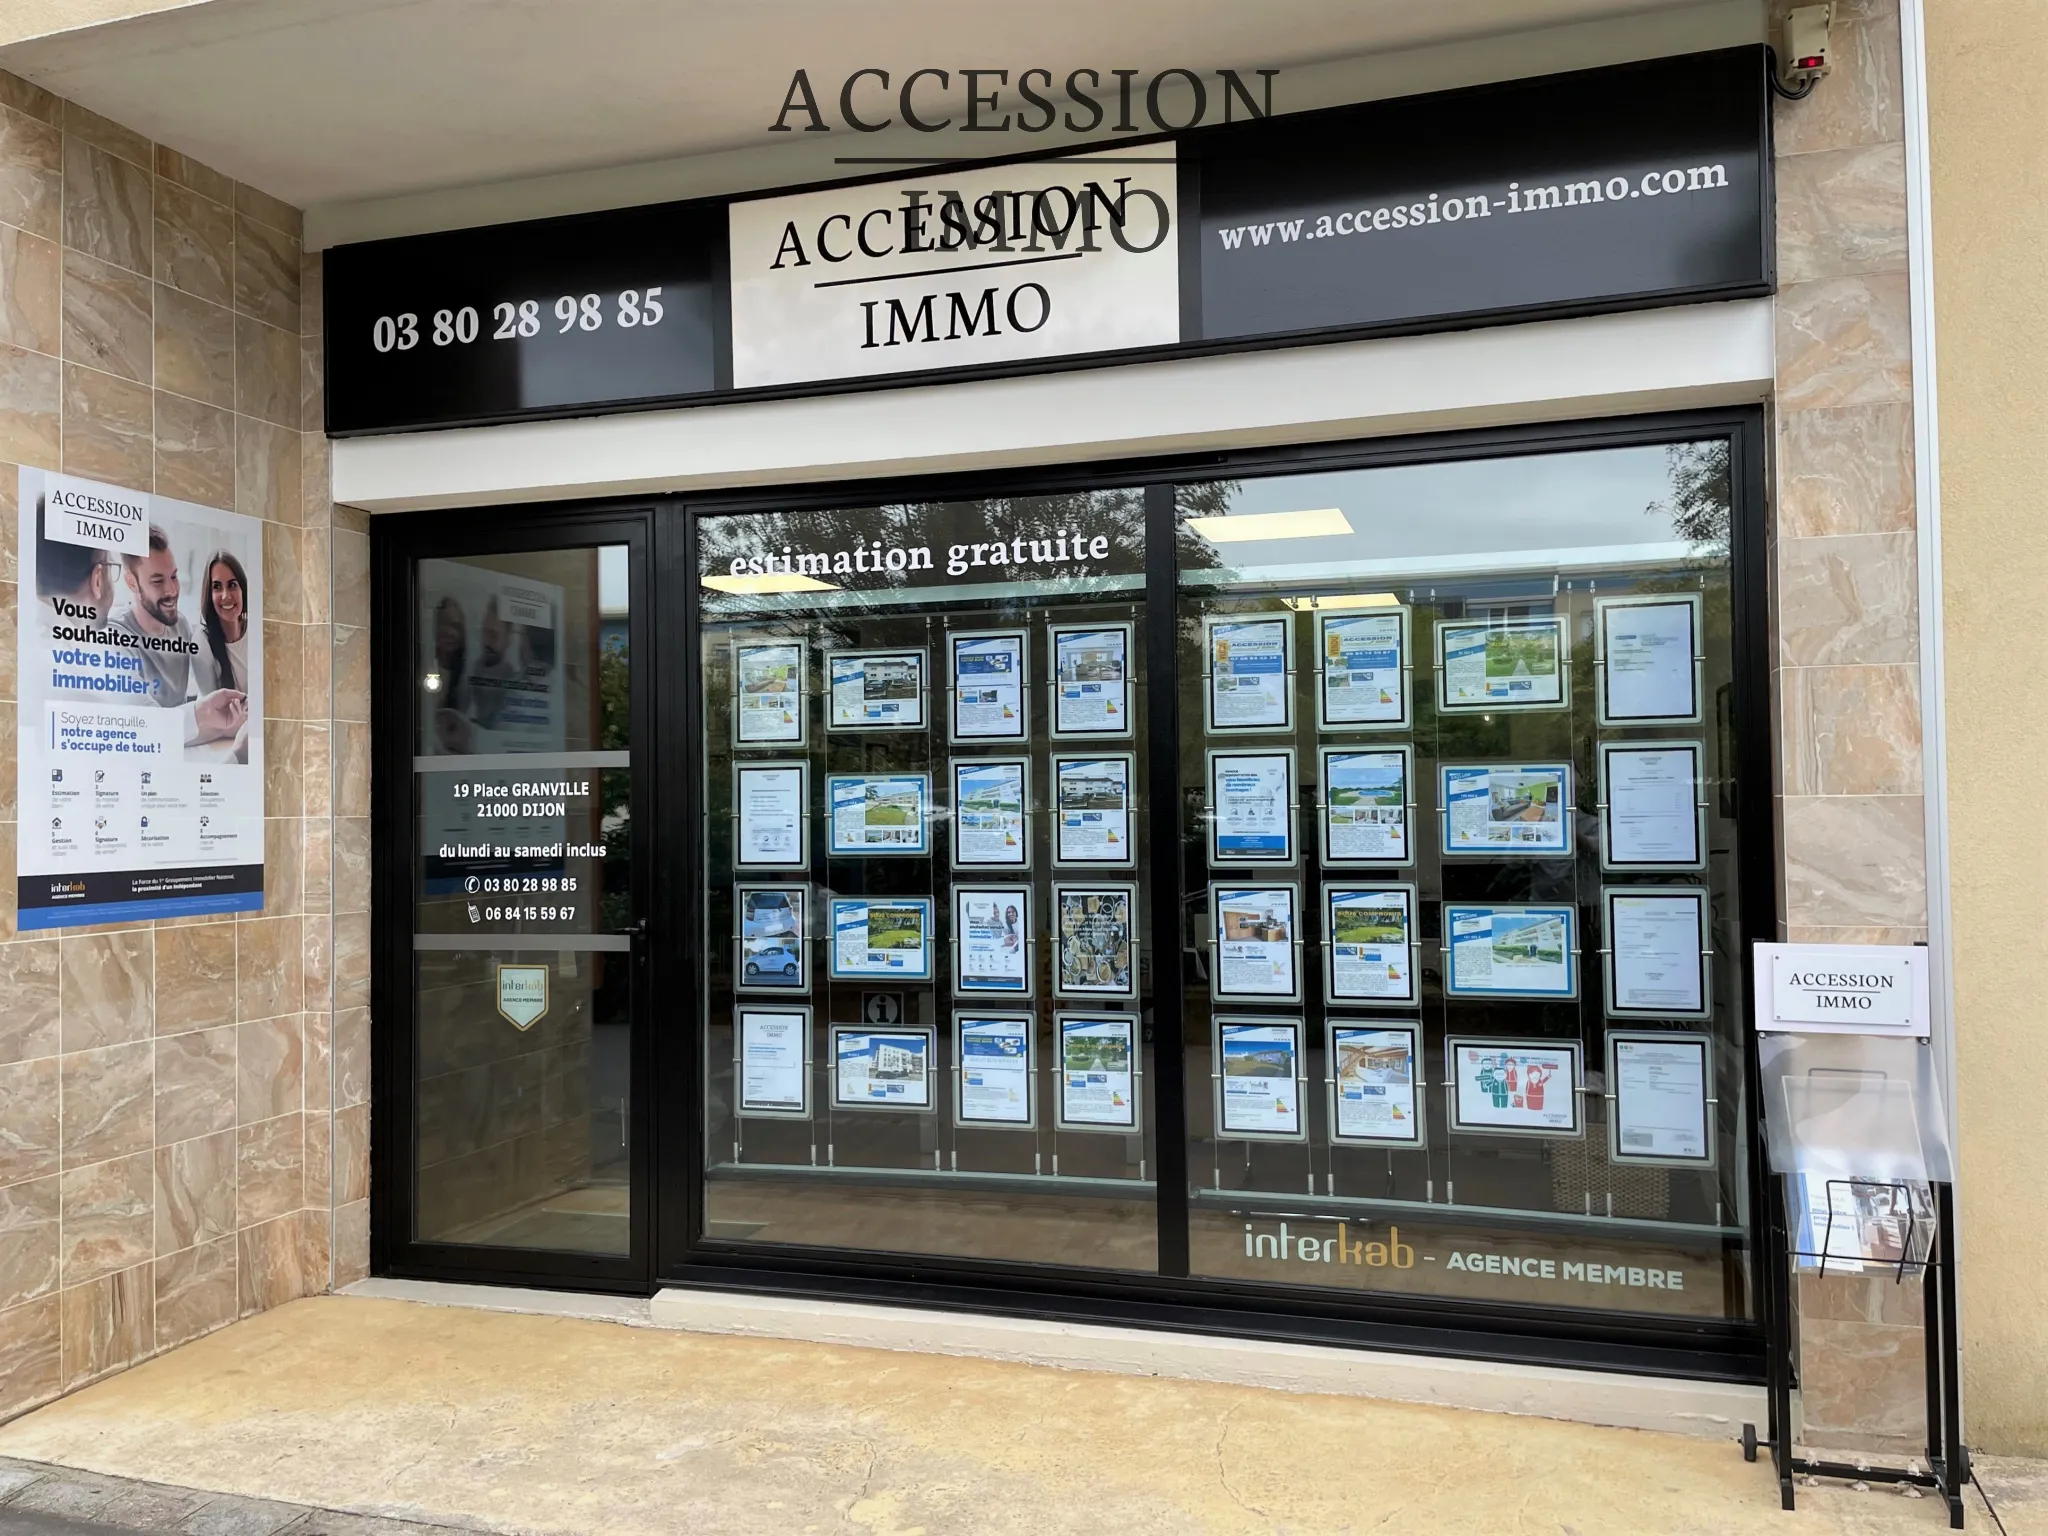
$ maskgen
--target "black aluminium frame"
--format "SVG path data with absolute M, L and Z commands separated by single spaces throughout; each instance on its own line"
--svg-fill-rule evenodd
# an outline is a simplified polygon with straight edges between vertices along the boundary
M 701 729 L 698 613 L 693 593 L 697 519 L 708 515 L 869 505 L 910 497 L 964 499 L 1119 485 L 1146 489 L 1148 697 L 1155 739 L 1176 740 L 1173 485 L 1194 480 L 1656 444 L 1717 435 L 1731 440 L 1735 765 L 1732 789 L 1762 803 L 1738 807 L 1739 898 L 1745 935 L 1776 932 L 1774 807 L 1758 787 L 1773 783 L 1763 412 L 1753 406 L 1567 423 L 1008 471 L 805 485 L 733 494 L 609 501 L 375 518 L 373 531 L 373 1010 L 372 1269 L 382 1275 L 648 1294 L 659 1287 L 720 1288 L 1175 1329 L 1193 1332 L 1747 1382 L 1763 1381 L 1767 1293 L 1757 1274 L 1767 1202 L 1763 1151 L 1751 1116 L 1749 1322 L 1410 1297 L 1342 1297 L 1189 1276 L 1180 985 L 1169 977 L 1154 985 L 1160 1273 L 1138 1276 L 1044 1266 L 1022 1272 L 984 1261 L 742 1244 L 702 1238 L 701 1070 L 696 881 L 653 879 L 654 869 L 698 869 L 702 831 L 691 814 Z M 411 937 L 413 564 L 417 559 L 602 543 L 635 544 L 630 616 L 635 668 L 635 896 L 650 937 L 636 946 L 635 1099 L 630 1151 L 636 1198 L 631 1254 L 621 1259 L 411 1241 Z M 1178 846 L 1177 753 L 1155 754 L 1148 786 L 1154 847 Z M 1175 902 L 1154 901 L 1153 954 L 1176 954 Z M 1752 963 L 1746 943 L 1739 961 L 1746 1000 Z M 1745 1066 L 1753 1104 L 1758 1087 L 1754 1050 Z M 659 998 L 688 999 L 681 1008 L 651 1006 Z

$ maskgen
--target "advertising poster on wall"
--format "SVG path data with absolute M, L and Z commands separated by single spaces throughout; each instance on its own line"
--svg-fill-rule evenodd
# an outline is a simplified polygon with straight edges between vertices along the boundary
M 1137 1019 L 1125 1014 L 1093 1015 L 1063 1013 L 1056 1016 L 1060 1054 L 1059 1126 L 1064 1129 L 1091 1130 L 1128 1130 L 1136 1128 L 1136 1061 Z
M 734 727 L 737 745 L 765 743 L 802 743 L 805 738 L 804 678 L 806 649 L 802 641 L 776 642 L 736 642 L 733 647 L 735 688 Z
M 1024 741 L 1028 738 L 1027 675 L 1027 632 L 1016 630 L 980 633 L 955 633 L 948 638 L 952 675 L 951 731 L 954 742 L 981 740 Z
M 828 725 L 832 731 L 863 730 L 876 731 L 921 729 L 925 724 L 926 652 L 919 650 L 833 653 L 827 655 L 829 708 Z
M 1130 866 L 1135 862 L 1131 815 L 1134 756 L 1126 754 L 1104 757 L 1053 756 L 1056 864 L 1094 864 Z
M 1132 732 L 1129 692 L 1129 656 L 1133 629 L 1128 625 L 1054 626 L 1050 631 L 1054 665 L 1054 708 L 1053 731 L 1054 736 L 1130 736 Z
M 1019 997 L 1031 995 L 1033 979 L 1033 953 L 1030 886 L 962 886 L 954 888 L 954 987 L 959 992 L 1005 993 Z
M 1301 1135 L 1301 1025 L 1297 1022 L 1241 1019 L 1217 1021 L 1218 1115 L 1221 1132 L 1230 1136 L 1295 1139 Z
M 1035 1124 L 1033 1018 L 1030 1014 L 962 1014 L 956 1016 L 956 1118 L 962 1125 L 1029 1127 Z
M 830 975 L 836 979 L 930 980 L 933 900 L 924 897 L 884 898 L 834 897 L 830 902 L 832 941 Z
M 1329 886 L 1325 888 L 1325 929 L 1329 946 L 1327 1000 L 1406 1006 L 1418 1000 L 1413 950 L 1414 887 L 1408 886 L 1372 887 Z
M 262 524 L 257 519 L 51 472 L 21 469 L 18 507 L 18 925 L 21 930 L 262 909 L 264 814 Z
M 1571 846 L 1571 765 L 1559 764 L 1439 766 L 1440 800 L 1443 810 L 1442 852 L 1449 855 L 1542 856 L 1569 853 Z
M 831 1035 L 833 1059 L 833 1102 L 835 1107 L 928 1110 L 934 1107 L 931 1086 L 934 1032 L 927 1030 L 896 1030 L 876 1032 L 835 1027 Z
M 1453 1130 L 1575 1136 L 1580 1133 L 1578 1049 L 1575 1045 L 1547 1046 L 1515 1041 L 1450 1038 L 1446 1046 L 1452 1065 Z
M 1408 609 L 1398 607 L 1361 615 L 1318 615 L 1321 684 L 1319 692 L 1319 723 L 1323 729 L 1398 728 L 1408 723 L 1407 656 L 1409 624 Z
M 1204 619 L 1208 678 L 1208 723 L 1210 731 L 1282 731 L 1292 728 L 1291 624 L 1285 616 L 1244 619 L 1212 618 Z
M 739 988 L 799 992 L 809 991 L 806 938 L 808 887 L 796 886 L 740 886 L 736 893 L 740 933 Z
M 810 1113 L 809 1084 L 809 1048 L 810 1014 L 807 1008 L 742 1008 L 739 1012 L 738 1044 L 740 1089 L 738 1114 L 776 1118 L 808 1118 Z
M 1565 619 L 1559 615 L 1534 618 L 1445 622 L 1437 626 L 1438 702 L 1440 710 L 1501 710 L 1561 708 L 1565 704 L 1569 646 Z
M 1024 868 L 1030 863 L 1027 822 L 1029 759 L 1010 759 L 956 759 L 954 763 L 954 816 L 953 861 L 956 867 L 986 866 Z
M 1239 887 L 1213 884 L 1210 889 L 1213 929 L 1212 994 L 1219 999 L 1298 1000 L 1300 993 L 1296 956 L 1300 940 L 1296 886 Z
M 1443 909 L 1444 935 L 1450 958 L 1444 985 L 1447 996 L 1545 998 L 1567 999 L 1577 996 L 1577 908 L 1567 905 L 1496 906 L 1446 903 Z
M 1321 752 L 1324 799 L 1322 830 L 1324 862 L 1332 864 L 1368 863 L 1405 864 L 1411 860 L 1408 826 L 1410 756 L 1408 749 L 1361 750 L 1325 747 Z
M 1136 938 L 1134 918 L 1136 887 L 1123 885 L 1095 887 L 1056 886 L 1054 890 L 1055 915 L 1055 991 L 1063 995 L 1131 997 L 1136 995 Z
M 1417 1032 L 1414 1028 L 1359 1025 L 1334 1022 L 1329 1025 L 1333 1098 L 1332 1135 L 1338 1140 L 1419 1144 L 1421 1136 L 1417 1101 Z

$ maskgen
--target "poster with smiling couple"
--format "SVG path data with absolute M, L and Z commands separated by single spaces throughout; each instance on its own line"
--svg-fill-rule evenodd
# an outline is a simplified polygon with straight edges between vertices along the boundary
M 262 526 L 259 520 L 122 487 L 26 468 L 19 471 L 18 901 L 21 930 L 260 909 L 263 901 L 264 812 L 262 601 Z

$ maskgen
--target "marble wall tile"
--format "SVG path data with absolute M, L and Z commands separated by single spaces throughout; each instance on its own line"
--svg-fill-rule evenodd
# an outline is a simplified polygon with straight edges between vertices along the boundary
M 153 1068 L 154 1050 L 149 1040 L 77 1052 L 60 1057 L 62 1127 L 61 1144 L 66 1169 L 148 1151 L 154 1140 Z
M 300 512 L 301 438 L 298 432 L 241 415 L 236 422 L 236 511 L 272 522 L 265 535 L 266 603 L 271 616 L 292 621 L 303 619 L 303 594 L 301 589 L 296 525 Z
M 229 411 L 234 406 L 234 316 L 223 306 L 160 284 L 156 288 L 154 384 L 160 388 Z
M 159 1146 L 154 1153 L 155 1251 L 160 1255 L 234 1234 L 235 1228 L 236 1135 L 231 1128 L 208 1136 Z
M 324 732 L 324 728 L 315 724 L 288 720 L 268 719 L 264 723 L 265 779 L 266 809 L 273 815 L 288 815 L 304 809 L 310 815 L 314 808 L 305 804 L 305 739 L 317 730 Z
M 333 1213 L 333 1286 L 338 1289 L 369 1277 L 369 1217 L 367 1200 L 336 1207 Z
M 310 1118 L 324 1118 L 332 1105 L 332 1015 L 323 1011 L 309 1011 L 301 1016 L 305 1063 L 304 1106 Z
M 303 529 L 301 544 L 302 574 L 306 620 L 309 624 L 325 626 L 332 622 L 332 530 L 317 524 Z M 300 514 L 304 514 L 304 498 L 302 490 Z M 324 700 L 326 691 L 323 687 L 320 697 Z M 306 470 L 302 462 L 302 476 Z
M 15 522 L 18 506 L 18 481 L 11 466 L 0 464 L 0 581 L 12 584 L 17 578 L 17 533 Z
M 61 1165 L 60 1064 L 54 1056 L 0 1066 L 0 1185 L 57 1174 Z
M 303 238 L 303 216 L 298 209 L 246 183 L 237 183 L 235 203 L 239 214 L 267 225 L 300 242 Z
M 238 1026 L 237 1049 L 238 1084 L 237 1099 L 238 1123 L 245 1125 L 271 1120 L 302 1108 L 304 1084 L 303 1036 L 300 1016 L 287 1015 Z
M 236 1228 L 248 1228 L 295 1211 L 303 1205 L 304 1115 L 294 1112 L 259 1124 L 241 1126 L 237 1131 Z
M 336 747 L 335 811 L 337 815 L 368 816 L 371 808 L 371 755 L 369 726 L 363 722 L 343 721 L 334 725 L 334 740 Z
M 137 489 L 146 487 L 153 468 L 153 392 L 148 386 L 71 363 L 63 367 L 63 471 Z
M 61 1177 L 62 1227 L 62 1277 L 64 1286 L 73 1287 L 143 1262 L 154 1256 L 154 1213 L 153 1155 L 147 1151 L 66 1171 Z
M 369 913 L 337 914 L 331 922 L 332 940 L 331 983 L 333 1008 L 338 1013 L 344 1009 L 369 1006 L 370 999 Z
M 1912 534 L 1896 534 L 1784 539 L 1779 540 L 1778 593 L 1781 663 L 1786 666 L 1916 663 L 1918 658 L 1917 553 Z
M 1786 792 L 1795 795 L 1918 795 L 1922 790 L 1921 717 L 1917 667 L 1900 665 L 1795 668 L 1785 671 L 1785 712 Z
M 265 693 L 263 704 L 266 718 L 303 719 L 307 712 L 304 706 L 304 625 L 266 620 L 263 627 L 264 647 Z
M 155 1012 L 158 1034 L 166 1035 L 228 1024 L 235 1021 L 235 967 L 238 929 L 233 920 L 192 926 L 158 927 L 155 950 Z
M 263 912 L 268 916 L 294 916 L 303 913 L 305 906 L 305 823 L 297 817 L 269 817 L 265 823 L 265 883 Z
M 335 503 L 332 508 L 333 520 L 336 526 L 367 535 L 370 529 L 372 519 L 370 513 L 361 508 Z
M 310 1211 L 324 1215 L 331 1205 L 332 1146 L 333 1118 L 330 1114 L 309 1112 L 304 1115 L 305 1152 L 304 1157 L 304 1205 Z
M 317 250 L 303 251 L 301 262 L 301 332 L 304 337 L 317 338 L 323 334 L 324 318 L 324 253 Z
M 157 1039 L 155 1046 L 156 1143 L 165 1145 L 230 1129 L 237 1125 L 237 1026 L 225 1025 Z
M 0 105 L 25 114 L 43 123 L 55 125 L 61 121 L 62 98 L 10 72 L 0 70 Z
M 1901 139 L 1903 135 L 1902 85 L 1896 4 L 1866 9 L 1860 15 L 1839 4 L 1830 37 L 1831 72 L 1810 97 L 1798 102 L 1774 101 L 1774 140 L 1779 158 Z M 1798 0 L 1774 0 L 1773 13 L 1778 15 Z
M 234 298 L 235 227 L 232 211 L 220 203 L 187 188 L 159 179 L 155 189 L 154 277 L 174 289 L 223 307 L 231 306 Z
M 1785 888 L 1785 919 L 1788 925 L 1853 926 L 1925 926 L 1926 918 L 1923 805 L 1919 796 L 1789 796 L 1784 799 L 1782 832 Z
M 334 903 L 337 911 L 369 911 L 371 886 L 371 838 L 368 818 L 338 817 L 333 820 Z
M 331 906 L 333 871 L 332 826 L 328 818 L 308 818 L 303 822 L 302 871 L 303 911 L 323 917 Z
M 366 628 L 337 624 L 333 628 L 333 709 L 335 719 L 367 722 L 370 696 L 370 631 Z
M 0 1312 L 54 1292 L 60 1283 L 60 1178 L 53 1176 L 0 1187 Z
M 303 652 L 301 685 L 305 711 L 310 716 L 328 717 L 330 711 L 334 682 L 331 626 L 308 624 L 302 627 Z
M 118 156 L 139 168 L 150 169 L 154 164 L 153 147 L 150 141 L 132 130 L 92 112 L 73 101 L 64 100 L 60 120 L 63 131 Z
M 297 237 L 245 215 L 237 218 L 235 248 L 235 308 L 298 336 L 301 330 L 300 295 L 301 248 Z
M 153 1031 L 153 935 L 150 929 L 134 929 L 60 938 L 62 1050 L 72 1052 L 148 1039 Z
M 231 1235 L 157 1259 L 152 1267 L 155 1298 L 155 1348 L 162 1352 L 234 1321 L 237 1314 L 237 1240 Z
M 221 509 L 231 509 L 234 497 L 234 418 L 231 411 L 160 390 L 155 395 L 155 488 L 158 494 Z
M 1777 241 L 1780 282 L 1790 284 L 1860 272 L 1903 271 L 1907 263 L 1904 144 L 1895 142 L 1779 158 L 1776 164 L 1777 198 Z
M 1777 425 L 1777 524 L 1781 535 L 1791 538 L 1910 531 L 1914 525 L 1915 496 L 1912 406 L 1904 401 L 1838 408 L 1781 412 Z
M 322 339 L 317 336 L 301 336 L 300 380 L 301 384 L 299 430 L 306 432 L 320 432 L 324 430 L 324 351 Z
M 301 549 L 302 530 L 289 526 L 272 526 L 265 529 L 263 556 L 265 603 L 270 616 L 288 622 L 303 622 L 304 600 Z M 244 421 L 245 428 L 274 434 L 278 437 L 295 441 L 297 434 Z
M 60 1048 L 58 940 L 53 938 L 0 943 L 0 1065 L 57 1054 Z
M 242 1317 L 283 1304 L 306 1293 L 300 1271 L 298 1212 L 242 1229 L 238 1234 L 238 1312 Z
M 153 274 L 154 227 L 152 175 L 147 171 L 80 138 L 66 134 L 63 145 L 63 241 L 66 246 L 143 275 Z
M 325 528 L 332 525 L 331 477 L 332 457 L 331 445 L 324 435 L 315 432 L 306 435 L 302 444 L 301 503 L 300 524 L 309 528 Z
M 0 461 L 57 470 L 61 459 L 62 364 L 57 358 L 0 343 Z
M 341 1010 L 334 1015 L 333 1034 L 334 1069 L 334 1102 L 338 1109 L 368 1103 L 371 1091 L 371 1034 L 369 1009 L 365 1006 Z
M 230 177 L 163 144 L 155 146 L 154 168 L 158 177 L 195 192 L 217 203 L 231 207 L 235 197 L 235 184 Z
M 0 106 L 0 221 L 55 242 L 62 235 L 62 141 L 60 131 L 52 124 L 36 121 L 31 117 Z
M 62 348 L 61 309 L 63 255 L 58 243 L 0 223 L 0 343 L 55 355 Z
M 153 1303 L 152 1266 L 148 1263 L 63 1291 L 61 1298 L 63 1388 L 68 1391 L 146 1358 L 153 1348 Z
M 297 1263 L 303 1295 L 319 1294 L 330 1290 L 332 1282 L 331 1244 L 332 1240 L 332 1216 L 325 1204 L 320 1207 L 300 1211 L 298 1218 L 298 1242 Z
M 0 1312 L 0 1417 L 12 1416 L 57 1396 L 62 1390 L 61 1355 L 61 1299 L 53 1293 L 37 1301 Z
M 301 920 L 295 916 L 239 920 L 237 975 L 238 1018 L 246 1023 L 302 1011 L 303 952 L 301 948 Z
M 369 1193 L 369 1104 L 363 1103 L 333 1113 L 333 1187 L 334 1203 L 340 1205 L 366 1199 Z
M 1781 925 L 1783 942 L 1837 945 L 1912 945 L 1927 941 L 1927 930 L 1923 927 L 1869 926 L 1841 927 L 1801 924 L 1797 925 Z
M 1781 287 L 1776 312 L 1776 360 L 1779 409 L 1793 411 L 1910 400 L 1912 387 L 1910 321 L 1906 273 L 1894 272 L 1833 277 Z
M 298 416 L 298 339 L 294 333 L 273 327 L 246 315 L 236 316 L 236 412 L 286 427 L 294 427 Z
M 336 529 L 333 534 L 334 615 L 336 624 L 360 627 L 368 626 L 370 614 L 370 571 L 369 542 L 366 536 L 346 529 Z
M 151 380 L 153 351 L 151 282 L 144 277 L 74 250 L 63 253 L 63 355 L 67 360 L 143 384 Z

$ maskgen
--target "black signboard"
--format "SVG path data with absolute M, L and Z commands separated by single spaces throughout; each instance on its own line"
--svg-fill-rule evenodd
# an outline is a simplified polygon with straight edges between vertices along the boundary
M 901 384 L 1117 362 L 1763 294 L 1773 288 L 1765 51 L 1750 47 L 1220 126 L 1174 137 L 1182 250 L 1179 340 L 1173 344 L 1018 359 L 988 311 L 985 340 L 974 314 L 931 366 L 879 376 L 735 392 L 729 338 L 728 201 L 708 200 L 339 247 L 326 254 L 327 431 L 336 436 Z M 890 188 L 917 206 L 955 165 Z M 1119 261 L 1117 246 L 1101 240 L 1059 259 Z M 916 335 L 922 312 L 906 304 L 906 334 Z M 957 235 L 973 243 L 976 220 L 962 218 Z

